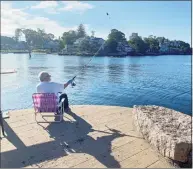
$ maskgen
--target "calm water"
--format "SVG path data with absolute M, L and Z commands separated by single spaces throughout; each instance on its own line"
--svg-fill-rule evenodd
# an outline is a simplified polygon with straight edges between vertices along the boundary
M 2 110 L 6 109 L 21 108 L 30 105 L 32 102 L 31 96 L 35 91 L 35 85 L 39 82 L 37 76 L 39 72 L 45 70 L 51 73 L 53 81 L 61 82 L 65 82 L 71 78 L 76 74 L 79 73 L 76 79 L 76 86 L 73 88 L 70 86 L 65 90 L 69 97 L 70 104 L 84 104 L 107 105 L 126 106 L 130 107 L 134 105 L 159 105 L 174 109 L 191 115 L 191 56 L 178 56 L 134 57 L 117 58 L 107 57 L 96 57 L 85 70 L 81 68 L 89 61 L 90 57 L 64 56 L 37 54 L 32 54 L 32 58 L 30 60 L 27 54 L 1 54 L 1 69 L 17 69 L 19 72 L 12 74 L 1 74 L 1 104 Z

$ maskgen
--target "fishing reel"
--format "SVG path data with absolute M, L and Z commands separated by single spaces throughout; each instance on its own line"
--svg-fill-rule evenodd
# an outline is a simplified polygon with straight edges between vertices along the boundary
M 73 81 L 71 84 L 72 87 L 76 86 L 75 82 Z
M 76 76 L 74 77 L 73 78 L 71 84 L 72 88 L 77 85 L 76 84 L 74 81 Z

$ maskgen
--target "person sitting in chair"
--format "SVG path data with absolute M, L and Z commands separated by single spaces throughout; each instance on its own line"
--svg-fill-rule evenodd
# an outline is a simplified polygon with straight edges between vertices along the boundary
M 58 100 L 59 98 L 59 102 L 60 104 L 63 99 L 64 101 L 62 103 L 62 107 L 63 107 L 65 112 L 71 111 L 70 110 L 68 100 L 67 94 L 61 92 L 68 86 L 68 85 L 72 83 L 73 80 L 69 80 L 67 83 L 63 84 L 58 83 L 54 82 L 51 82 L 51 75 L 47 72 L 43 71 L 41 72 L 40 72 L 38 76 L 40 81 L 40 83 L 36 86 L 37 92 L 38 93 L 55 93 L 55 94 L 58 98 L 58 93 L 63 93 L 59 96 Z

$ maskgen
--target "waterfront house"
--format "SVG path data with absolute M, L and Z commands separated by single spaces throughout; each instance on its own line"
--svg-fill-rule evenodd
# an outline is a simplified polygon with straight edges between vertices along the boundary
M 138 37 L 138 33 L 132 33 L 130 37 L 129 36 L 129 40 L 131 40 Z
M 171 41 L 170 46 L 178 48 L 179 46 L 180 48 L 180 42 L 175 40 L 173 41 Z
M 77 53 L 78 45 L 74 44 L 76 45 L 70 45 L 66 44 L 64 48 L 62 49 L 60 53 L 63 54 L 74 54 L 76 51 Z
M 161 44 L 160 48 L 160 52 L 163 53 L 170 51 L 169 50 L 169 48 L 168 44 Z
M 118 42 L 117 49 L 118 52 L 124 52 L 126 55 L 132 52 L 133 50 L 129 45 L 127 42 Z
M 58 52 L 59 50 L 59 41 L 57 40 L 52 40 L 54 41 L 49 41 L 44 43 L 43 48 L 49 50 L 51 52 Z
M 93 45 L 91 44 L 95 45 L 100 46 L 104 44 L 105 40 L 101 38 L 93 37 L 85 36 L 87 37 L 80 38 L 76 40 L 73 44 L 74 47 L 77 48 L 78 48 L 79 45 L 84 41 L 88 41 L 89 43 L 89 44 Z M 104 46 L 102 46 L 102 49 L 104 49 Z
M 180 42 L 180 41 L 173 40 L 175 41 L 164 40 L 164 42 L 159 44 L 160 48 L 160 52 L 163 53 L 169 53 L 167 52 L 171 53 L 170 52 L 174 53 L 178 53 L 179 52 Z
M 170 41 L 166 39 L 165 39 L 163 43 L 159 43 L 160 50 L 158 50 L 162 53 L 166 53 L 169 52 Z
M 96 44 L 100 45 L 104 44 L 105 40 L 101 38 L 93 37 L 90 38 L 90 43 L 98 43 Z
M 83 40 L 86 40 L 86 37 L 82 37 L 84 38 L 80 38 L 76 40 L 73 44 L 75 45 L 79 45 Z
M 27 50 L 28 49 L 27 44 L 25 41 L 21 41 L 19 42 L 15 45 L 14 49 L 19 50 Z
M 103 44 L 105 40 L 101 38 L 93 37 L 86 36 L 86 37 L 81 38 L 77 39 L 74 43 L 74 45 L 79 45 L 82 41 L 87 40 L 88 40 L 90 44 L 96 43 L 94 44 L 102 45 Z

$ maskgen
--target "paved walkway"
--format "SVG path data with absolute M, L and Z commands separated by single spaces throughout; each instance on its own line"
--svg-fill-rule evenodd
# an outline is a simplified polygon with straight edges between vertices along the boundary
M 64 122 L 60 123 L 45 123 L 37 124 L 34 119 L 34 114 L 32 109 L 14 111 L 10 113 L 10 118 L 5 120 L 5 128 L 7 136 L 1 140 L 1 167 L 17 168 L 22 167 L 41 167 L 49 168 L 53 167 L 62 168 L 70 167 L 77 168 L 105 168 L 109 167 L 138 168 L 170 168 L 172 167 L 165 158 L 151 148 L 150 146 L 135 129 L 133 126 L 131 108 L 110 106 L 72 106 L 72 113 L 64 115 Z M 37 120 L 42 120 L 40 115 Z M 46 120 L 54 120 L 50 118 Z

